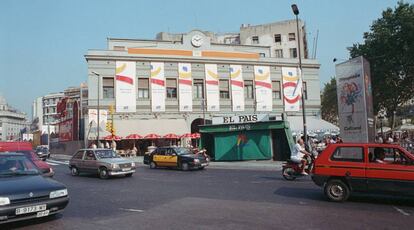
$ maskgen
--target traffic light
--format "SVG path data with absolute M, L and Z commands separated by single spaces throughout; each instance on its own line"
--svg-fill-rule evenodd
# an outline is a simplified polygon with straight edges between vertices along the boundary
M 113 127 L 112 121 L 107 121 L 106 125 L 106 129 L 108 132 L 112 132 L 110 131 L 114 128 Z
M 115 106 L 111 105 L 109 107 L 109 114 L 112 115 L 114 114 L 114 107 Z

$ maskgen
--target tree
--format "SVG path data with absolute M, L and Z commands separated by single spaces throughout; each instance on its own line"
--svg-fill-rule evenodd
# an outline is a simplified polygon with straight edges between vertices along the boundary
M 385 109 L 391 121 L 390 123 L 394 125 L 394 113 L 400 105 L 414 97 L 414 34 L 414 5 L 406 3 L 400 2 L 394 10 L 390 8 L 382 12 L 382 17 L 374 21 L 369 32 L 364 33 L 364 44 L 355 44 L 349 49 L 351 57 L 364 56 L 370 63 L 374 110 L 375 115 L 381 108 Z
M 337 90 L 336 81 L 335 77 L 332 77 L 330 81 L 331 82 L 325 83 L 323 91 L 321 97 L 321 111 L 322 119 L 323 119 L 330 122 L 334 124 L 338 124 L 338 111 Z

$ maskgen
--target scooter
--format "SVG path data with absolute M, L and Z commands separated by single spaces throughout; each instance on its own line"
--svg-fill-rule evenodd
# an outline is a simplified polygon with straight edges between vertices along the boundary
M 302 164 L 294 162 L 289 159 L 282 167 L 282 175 L 286 180 L 291 181 L 295 180 L 298 177 L 306 176 L 302 174 L 302 170 L 301 168 Z M 305 159 L 307 162 L 306 166 L 304 171 L 309 174 L 312 172 L 314 166 L 315 154 L 305 155 Z

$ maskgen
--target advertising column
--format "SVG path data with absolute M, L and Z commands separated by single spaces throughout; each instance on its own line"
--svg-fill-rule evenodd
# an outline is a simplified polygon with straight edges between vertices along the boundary
M 372 93 L 371 87 L 369 63 L 361 56 L 336 65 L 337 92 L 338 100 L 338 108 L 341 136 L 345 142 L 373 142 L 375 133 L 373 122 Z
M 116 77 L 115 75 L 116 83 L 116 92 L 115 90 L 116 96 L 116 112 L 136 112 L 136 88 L 135 84 L 136 72 L 136 62 L 116 61 Z
M 232 98 L 232 103 L 233 111 L 244 111 L 244 85 L 242 73 L 242 66 L 240 65 L 230 65 L 231 88 Z
M 268 66 L 254 66 L 255 85 L 256 99 L 256 111 L 272 111 L 272 90 L 270 76 L 270 67 Z
M 191 64 L 189 63 L 178 63 L 179 86 L 179 103 L 180 107 L 179 107 L 181 112 L 191 112 L 192 110 L 192 81 Z
M 206 91 L 207 107 L 207 111 L 219 111 L 219 83 L 217 71 L 217 65 L 215 64 L 205 64 L 205 75 Z
M 152 112 L 164 112 L 165 110 L 165 103 L 166 93 L 165 82 L 164 67 L 164 63 L 162 62 L 151 62 L 151 98 Z
M 286 67 L 282 67 L 282 76 L 283 84 L 282 82 L 283 90 L 283 95 L 285 108 L 285 112 L 295 112 L 299 111 L 300 107 L 300 103 L 302 87 L 302 82 L 298 74 L 297 68 Z

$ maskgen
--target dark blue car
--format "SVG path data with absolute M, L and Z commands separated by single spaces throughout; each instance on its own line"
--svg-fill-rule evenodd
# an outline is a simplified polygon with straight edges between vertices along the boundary
M 49 178 L 43 177 L 36 166 L 23 154 L 18 153 L 5 153 L 0 155 L 0 224 L 16 221 L 34 218 L 39 218 L 56 214 L 62 211 L 67 205 L 69 200 L 67 188 L 62 184 Z

